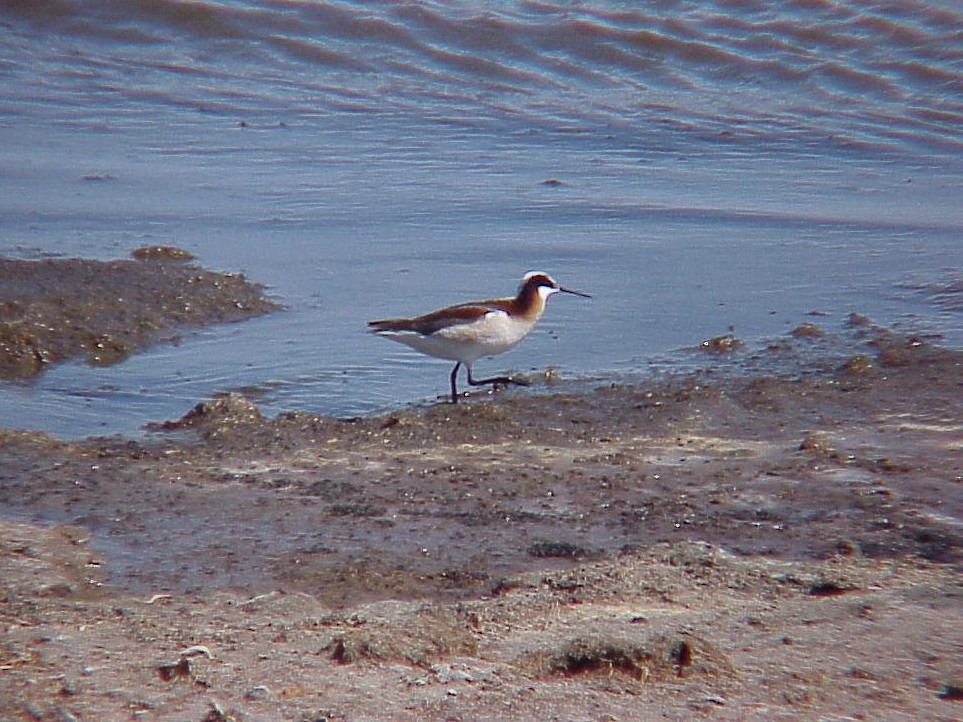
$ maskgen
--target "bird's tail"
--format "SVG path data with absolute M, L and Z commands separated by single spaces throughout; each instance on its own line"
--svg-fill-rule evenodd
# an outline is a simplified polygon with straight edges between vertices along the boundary
M 373 333 L 410 330 L 410 321 L 406 319 L 386 319 L 368 322 L 369 331 Z

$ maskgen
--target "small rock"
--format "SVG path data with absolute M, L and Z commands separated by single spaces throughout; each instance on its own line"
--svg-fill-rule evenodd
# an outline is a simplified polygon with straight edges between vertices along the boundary
M 270 689 L 264 685 L 258 685 L 247 691 L 244 696 L 246 699 L 254 701 L 262 701 L 268 699 L 271 695 Z
M 201 645 L 195 645 L 184 649 L 179 652 L 181 657 L 201 656 L 205 656 L 209 659 L 213 659 L 213 655 L 208 647 Z
M 842 595 L 852 591 L 856 588 L 851 585 L 843 584 L 829 580 L 824 581 L 820 581 L 810 586 L 809 593 L 811 596 L 822 597 L 829 597 Z
M 132 257 L 138 260 L 161 261 L 181 261 L 190 260 L 195 258 L 194 254 L 182 249 L 171 246 L 156 245 L 137 248 L 131 253 Z
M 594 555 L 592 551 L 578 545 L 565 541 L 538 541 L 532 543 L 527 550 L 528 554 L 534 557 L 541 558 L 568 558 L 577 559 Z
M 842 374 L 849 376 L 858 376 L 863 375 L 873 370 L 874 366 L 871 358 L 865 355 L 858 355 L 851 358 L 845 362 L 842 368 Z
M 732 334 L 725 334 L 702 342 L 701 346 L 702 350 L 712 353 L 729 353 L 738 350 L 744 346 L 744 342 Z
M 192 674 L 191 664 L 188 658 L 182 657 L 177 663 L 171 664 L 162 664 L 157 667 L 158 674 L 161 680 L 166 681 L 172 681 L 179 678 L 185 677 L 190 678 Z
M 793 329 L 790 333 L 794 338 L 814 338 L 823 336 L 824 333 L 817 325 L 810 322 L 804 322 Z
M 846 323 L 847 326 L 852 328 L 872 325 L 872 320 L 866 316 L 858 313 L 852 312 L 848 317 Z
M 227 714 L 218 702 L 212 701 L 207 714 L 203 717 L 201 722 L 229 722 L 235 720 L 235 716 Z
M 831 453 L 834 449 L 831 437 L 824 432 L 818 431 L 811 431 L 806 434 L 799 447 L 800 451 L 816 451 L 822 453 Z
M 238 393 L 230 393 L 206 402 L 199 403 L 179 420 L 149 425 L 150 430 L 169 431 L 192 427 L 199 428 L 207 435 L 218 435 L 232 428 L 263 423 L 264 419 L 257 406 Z
M 102 335 L 91 342 L 87 352 L 86 362 L 93 366 L 108 366 L 116 364 L 126 359 L 132 352 L 130 345 L 121 340 L 108 335 Z

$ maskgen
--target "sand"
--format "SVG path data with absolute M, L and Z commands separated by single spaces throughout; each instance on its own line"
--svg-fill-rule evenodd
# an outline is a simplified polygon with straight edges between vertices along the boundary
M 854 316 L 854 344 L 844 357 L 819 351 L 816 331 L 792 334 L 760 352 L 757 371 L 679 374 L 632 384 L 605 383 L 589 389 L 543 380 L 530 389 L 514 389 L 357 420 L 292 413 L 269 419 L 240 395 L 212 399 L 140 440 L 109 438 L 67 443 L 35 431 L 0 430 L 0 696 L 3 720 L 306 720 L 958 719 L 963 709 L 963 453 L 963 352 L 892 333 Z M 791 353 L 806 359 L 794 373 L 767 372 L 764 361 Z M 731 344 L 708 344 L 707 368 L 724 367 Z

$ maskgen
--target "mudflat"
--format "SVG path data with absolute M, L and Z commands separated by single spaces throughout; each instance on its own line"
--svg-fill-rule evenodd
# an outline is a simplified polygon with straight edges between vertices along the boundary
M 963 353 L 853 320 L 859 344 L 846 359 L 808 352 L 805 373 L 698 373 L 572 391 L 563 383 L 354 420 L 294 413 L 268 419 L 244 397 L 231 395 L 201 403 L 183 418 L 160 425 L 146 439 L 103 438 L 71 443 L 16 429 L 0 431 L 0 692 L 4 720 L 307 720 L 958 719 L 963 705 L 963 453 Z M 803 327 L 761 355 L 793 354 L 819 334 Z M 734 344 L 717 342 L 706 349 L 725 355 Z
M 40 374 L 50 365 L 81 357 L 91 365 L 112 365 L 153 344 L 174 341 L 185 327 L 240 321 L 276 310 L 280 306 L 263 296 L 263 286 L 248 281 L 242 274 L 222 273 L 201 268 L 187 251 L 171 246 L 147 246 L 132 251 L 133 258 L 104 261 L 74 258 L 51 258 L 28 260 L 0 256 L 0 379 L 32 378 Z

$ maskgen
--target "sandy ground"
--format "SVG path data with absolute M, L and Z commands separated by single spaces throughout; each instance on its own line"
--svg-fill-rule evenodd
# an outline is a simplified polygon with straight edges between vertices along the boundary
M 845 357 L 821 352 L 818 328 L 804 326 L 760 354 L 756 372 L 706 373 L 588 389 L 542 384 L 373 418 L 342 420 L 295 413 L 266 420 L 251 403 L 235 395 L 203 403 L 181 420 L 162 425 L 148 440 L 92 439 L 76 444 L 13 429 L 0 432 L 0 720 L 603 720 L 696 719 L 955 720 L 963 716 L 963 353 L 892 334 L 854 317 L 853 340 Z M 725 366 L 736 343 L 707 343 L 709 368 Z M 795 373 L 766 372 L 766 361 L 795 355 L 802 359 Z

